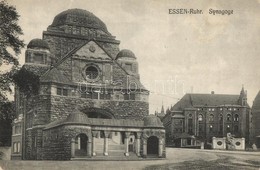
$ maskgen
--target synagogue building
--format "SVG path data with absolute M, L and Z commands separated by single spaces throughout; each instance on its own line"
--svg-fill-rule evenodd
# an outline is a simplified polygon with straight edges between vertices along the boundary
M 90 12 L 80 9 L 69 9 L 57 15 L 50 26 L 44 31 L 41 39 L 33 39 L 28 43 L 25 55 L 25 63 L 15 76 L 15 97 L 17 117 L 13 124 L 12 147 L 11 159 L 38 160 L 69 160 L 82 158 L 87 159 L 141 159 L 149 157 L 165 158 L 165 131 L 162 123 L 158 117 L 149 115 L 149 91 L 141 84 L 137 57 L 132 51 L 126 49 L 120 50 L 120 41 L 108 31 L 107 27 L 100 19 Z

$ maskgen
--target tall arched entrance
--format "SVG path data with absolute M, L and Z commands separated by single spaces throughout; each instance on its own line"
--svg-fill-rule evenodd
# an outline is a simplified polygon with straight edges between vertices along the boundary
M 97 108 L 88 108 L 81 111 L 87 114 L 86 115 L 90 118 L 94 118 L 109 119 L 113 119 L 114 117 L 114 115 L 108 111 L 103 109 Z
M 147 153 L 148 157 L 150 155 L 158 155 L 159 153 L 159 140 L 156 136 L 152 136 L 148 138 L 147 141 Z
M 80 135 L 76 136 L 75 141 L 75 156 L 79 157 L 82 156 L 87 156 L 87 150 L 88 138 L 86 134 L 78 134 Z

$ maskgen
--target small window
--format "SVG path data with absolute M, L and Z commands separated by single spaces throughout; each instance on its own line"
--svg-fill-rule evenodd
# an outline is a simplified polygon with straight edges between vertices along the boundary
M 15 141 L 13 144 L 13 152 L 16 153 L 17 153 L 17 143 Z
M 20 153 L 20 142 L 14 142 L 13 145 L 13 153 Z
M 227 121 L 229 121 L 230 123 L 231 119 L 231 115 L 229 113 L 227 116 Z
M 57 95 L 68 96 L 68 89 L 60 88 L 58 86 L 57 91 Z M 83 93 L 82 92 L 82 94 L 83 94 Z
M 221 113 L 219 116 L 219 121 L 223 121 L 223 115 Z
M 135 100 L 135 94 L 131 93 L 130 94 L 130 100 Z
M 63 94 L 64 96 L 68 96 L 68 89 L 63 89 Z
M 62 89 L 61 88 L 57 88 L 57 95 L 62 95 Z
M 133 93 L 129 93 L 131 94 L 126 93 L 125 95 L 124 93 L 124 100 L 135 100 L 135 94 Z
M 132 64 L 126 63 L 125 66 L 126 70 L 132 71 Z
M 17 142 L 17 153 L 20 153 L 20 142 Z
M 198 117 L 198 121 L 200 122 L 203 121 L 203 116 L 200 114 Z
M 210 122 L 214 121 L 214 115 L 212 113 L 209 117 L 209 121 L 212 121 Z
M 238 122 L 239 120 L 239 116 L 240 115 L 236 114 L 235 113 L 234 122 Z
M 39 64 L 44 64 L 44 58 L 43 54 L 35 53 L 34 56 L 34 63 Z
M 92 99 L 98 99 L 98 93 L 97 92 L 93 92 L 92 95 Z
M 93 66 L 90 66 L 86 68 L 86 78 L 89 79 L 96 79 L 98 77 L 99 73 L 97 68 Z

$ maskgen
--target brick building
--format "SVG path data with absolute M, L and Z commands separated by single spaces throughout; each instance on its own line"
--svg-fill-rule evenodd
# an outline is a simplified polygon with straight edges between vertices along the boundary
M 170 145 L 174 145 L 178 147 L 191 147 L 200 146 L 200 142 L 204 142 L 210 144 L 212 143 L 212 137 L 226 137 L 227 133 L 231 133 L 235 137 L 241 137 L 245 138 L 247 143 L 249 142 L 249 133 L 251 126 L 250 122 L 251 112 L 249 105 L 247 103 L 247 96 L 246 92 L 243 87 L 239 95 L 219 94 L 214 94 L 214 92 L 211 94 L 186 94 L 172 107 L 171 112 L 167 113 L 162 120 L 165 127 L 166 133 L 166 144 Z
M 260 123 L 259 125 L 260 119 L 260 91 L 259 91 L 254 100 L 252 107 L 252 116 L 253 132 L 253 142 L 256 144 L 257 148 L 260 148 Z
M 14 122 L 14 129 L 20 126 L 19 134 L 13 133 L 12 159 L 34 159 L 67 160 L 81 157 L 85 158 L 96 157 L 101 158 L 112 156 L 121 158 L 122 156 L 138 158 L 152 155 L 158 157 L 165 157 L 165 147 L 164 142 L 165 132 L 161 121 L 155 116 L 149 116 L 149 105 L 148 101 L 149 91 L 141 84 L 138 69 L 138 64 L 135 54 L 129 50 L 119 50 L 120 42 L 108 32 L 106 25 L 98 18 L 88 11 L 79 9 L 69 9 L 57 15 L 50 26 L 43 33 L 42 39 L 34 39 L 29 42 L 25 55 L 25 63 L 15 76 L 16 82 L 15 92 L 16 112 L 22 118 Z

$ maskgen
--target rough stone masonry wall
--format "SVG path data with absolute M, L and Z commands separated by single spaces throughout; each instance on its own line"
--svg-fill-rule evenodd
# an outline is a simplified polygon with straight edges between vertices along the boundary
M 51 53 L 57 58 L 57 59 L 62 57 L 75 48 L 89 41 L 88 39 L 84 38 L 75 38 L 63 36 L 64 37 L 51 35 L 44 34 L 43 38 L 49 45 Z M 115 57 L 119 51 L 119 44 L 115 43 L 102 42 L 100 41 L 98 42 L 112 57 L 116 58 Z
M 83 133 L 87 135 L 89 141 L 91 142 L 92 140 L 91 130 L 90 127 L 82 126 L 61 126 L 52 129 L 44 130 L 43 133 L 43 159 L 46 160 L 70 160 L 71 156 L 71 141 L 73 137 L 74 139 L 78 135 Z
M 55 121 L 55 120 L 67 117 L 67 115 L 74 112 L 78 110 L 84 112 L 84 110 L 88 109 L 89 108 L 97 108 L 102 109 L 109 112 L 113 114 L 116 119 L 134 119 L 138 120 L 143 118 L 143 117 L 148 115 L 149 108 L 149 104 L 147 102 L 137 101 L 119 101 L 101 100 L 78 98 L 67 96 L 51 96 L 51 121 Z

